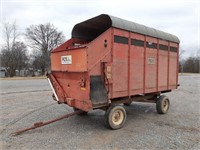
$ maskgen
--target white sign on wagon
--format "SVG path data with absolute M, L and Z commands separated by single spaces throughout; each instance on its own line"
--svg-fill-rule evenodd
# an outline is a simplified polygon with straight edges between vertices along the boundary
M 72 64 L 72 56 L 71 55 L 67 55 L 65 56 L 61 56 L 61 64 Z

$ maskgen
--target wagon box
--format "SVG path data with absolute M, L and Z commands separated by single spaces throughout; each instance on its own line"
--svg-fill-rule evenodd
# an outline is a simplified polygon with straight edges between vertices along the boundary
M 105 14 L 103 14 L 82 22 L 75 25 L 72 31 L 72 35 L 70 39 L 55 49 L 51 51 L 51 72 L 48 76 L 48 79 L 53 90 L 53 98 L 59 103 L 63 103 L 73 107 L 75 111 L 80 110 L 84 111 L 85 114 L 91 110 L 96 109 L 102 109 L 106 111 L 105 120 L 106 125 L 113 129 L 119 129 L 124 125 L 126 118 L 126 111 L 121 104 L 130 105 L 132 101 L 147 102 L 151 102 L 156 103 L 156 108 L 159 114 L 163 114 L 167 113 L 169 106 L 169 99 L 165 96 L 161 94 L 177 88 L 178 84 L 178 67 L 179 39 L 174 35 L 152 28 Z

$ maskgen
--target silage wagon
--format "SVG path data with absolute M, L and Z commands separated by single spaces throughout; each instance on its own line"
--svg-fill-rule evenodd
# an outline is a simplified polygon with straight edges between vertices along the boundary
M 70 39 L 55 49 L 51 51 L 51 71 L 47 76 L 53 91 L 53 98 L 59 103 L 66 104 L 74 108 L 75 111 L 80 110 L 86 113 L 94 109 L 100 109 L 105 110 L 105 124 L 112 129 L 118 129 L 124 126 L 126 118 L 126 112 L 122 104 L 126 105 L 130 105 L 132 101 L 143 102 L 151 102 L 156 103 L 156 108 L 158 113 L 163 114 L 167 113 L 170 103 L 168 97 L 161 94 L 177 88 L 178 84 L 178 68 L 179 46 L 180 41 L 176 36 L 142 25 L 105 14 L 103 14 L 82 22 L 75 25 L 72 31 L 72 35 Z

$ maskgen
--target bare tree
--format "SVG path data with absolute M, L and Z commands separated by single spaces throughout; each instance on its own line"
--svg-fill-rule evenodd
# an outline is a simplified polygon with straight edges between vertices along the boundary
M 28 59 L 27 53 L 27 49 L 24 43 L 22 42 L 16 42 L 12 45 L 12 49 L 10 50 L 9 50 L 5 48 L 1 51 L 1 65 L 6 68 L 7 68 L 8 73 L 10 77 L 13 77 L 15 74 L 15 72 L 17 69 L 20 70 L 26 67 Z
M 6 45 L 2 46 L 1 53 L 1 66 L 7 68 L 8 74 L 9 76 L 13 77 L 15 74 L 16 69 L 20 70 L 25 67 L 28 59 L 27 53 L 27 49 L 24 43 L 22 42 L 17 41 L 20 34 L 17 31 L 17 27 L 16 22 L 12 22 L 14 23 L 4 23 L 3 26 L 3 31 L 5 44 Z
M 185 60 L 184 67 L 184 71 L 190 73 L 200 73 L 200 50 L 198 50 L 196 54 L 197 55 L 191 56 Z
M 15 21 L 12 23 L 7 22 L 3 23 L 3 31 L 5 42 L 6 43 L 5 47 L 7 50 L 11 50 L 13 47 L 13 46 L 15 43 L 20 34 L 20 33 L 17 32 L 17 26 Z
M 50 66 L 50 51 L 60 44 L 63 43 L 64 39 L 64 36 L 62 32 L 58 32 L 54 25 L 47 23 L 48 24 L 32 25 L 26 29 L 26 36 L 29 40 L 30 42 L 29 46 L 34 50 L 35 50 L 39 51 L 35 54 L 34 58 L 36 59 L 34 61 L 37 66 L 40 66 L 41 71 L 42 69 L 43 74 L 47 68 L 48 69 Z
M 196 73 L 200 73 L 200 49 L 198 49 L 196 53 L 195 60 L 196 64 L 195 62 L 195 71 Z

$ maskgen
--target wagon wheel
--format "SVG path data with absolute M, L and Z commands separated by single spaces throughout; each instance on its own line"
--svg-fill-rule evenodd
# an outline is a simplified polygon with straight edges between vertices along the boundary
M 118 129 L 123 127 L 125 123 L 126 119 L 126 112 L 124 108 L 122 106 L 118 105 L 113 105 L 111 106 L 107 109 L 107 110 L 105 114 L 105 125 L 110 128 L 113 129 Z
M 163 95 L 159 97 L 156 102 L 156 108 L 158 113 L 161 114 L 166 114 L 168 112 L 170 104 L 168 97 L 164 95 Z
M 86 111 L 83 112 L 77 115 L 82 116 L 87 115 L 88 112 L 84 112 Z M 81 110 L 74 107 L 73 108 L 74 112 L 79 110 Z

